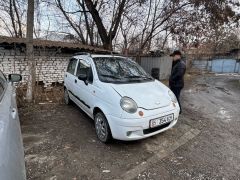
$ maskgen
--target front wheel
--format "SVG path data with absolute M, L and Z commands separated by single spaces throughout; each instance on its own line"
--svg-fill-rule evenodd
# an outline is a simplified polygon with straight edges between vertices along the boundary
M 112 138 L 111 131 L 107 120 L 105 116 L 102 112 L 98 112 L 95 116 L 94 119 L 95 123 L 95 127 L 96 133 L 98 138 L 101 142 L 106 143 L 110 142 Z

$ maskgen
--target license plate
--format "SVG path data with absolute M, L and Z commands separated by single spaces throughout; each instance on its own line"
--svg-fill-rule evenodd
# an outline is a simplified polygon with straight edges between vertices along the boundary
M 150 128 L 156 127 L 170 122 L 174 120 L 174 114 L 169 114 L 171 115 L 168 115 L 161 117 L 151 120 L 150 121 Z

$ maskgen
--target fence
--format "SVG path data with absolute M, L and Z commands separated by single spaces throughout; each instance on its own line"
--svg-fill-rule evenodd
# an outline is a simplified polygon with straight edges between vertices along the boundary
M 160 79 L 168 79 L 171 73 L 172 61 L 170 57 L 168 56 L 159 57 L 145 56 L 140 56 L 139 58 L 138 56 L 138 60 L 139 63 L 147 73 L 151 74 L 152 68 L 159 68 L 160 71 L 159 74 Z M 135 57 L 131 58 L 135 60 L 137 59 L 136 57 Z
M 193 61 L 192 65 L 193 65 L 194 68 L 197 68 L 202 70 L 206 70 L 218 73 L 240 73 L 240 62 L 238 60 L 232 59 L 215 59 L 211 60 L 203 60 L 205 61 L 197 60 Z

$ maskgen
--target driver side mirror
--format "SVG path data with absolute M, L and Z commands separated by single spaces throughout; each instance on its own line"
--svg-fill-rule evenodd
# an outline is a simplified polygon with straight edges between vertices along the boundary
M 20 82 L 22 80 L 22 76 L 19 74 L 9 74 L 8 77 L 9 81 L 12 82 Z
M 78 79 L 84 81 L 87 86 L 88 83 L 87 78 L 88 80 L 88 78 L 86 74 L 80 74 L 78 77 Z

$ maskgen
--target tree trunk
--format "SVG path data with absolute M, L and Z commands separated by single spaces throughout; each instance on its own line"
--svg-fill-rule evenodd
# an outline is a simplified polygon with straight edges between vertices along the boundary
M 16 5 L 16 0 L 13 0 L 13 6 L 17 17 L 17 21 L 18 27 L 19 28 L 18 31 L 18 35 L 21 39 L 23 36 L 22 29 L 21 20 L 19 14 L 18 9 Z
M 96 24 L 98 31 L 99 34 L 103 44 L 103 48 L 108 50 L 112 50 L 112 42 L 116 35 L 122 16 L 126 4 L 126 0 L 123 0 L 119 2 L 118 12 L 116 12 L 116 16 L 113 21 L 110 27 L 111 27 L 108 33 L 103 23 L 103 21 L 100 16 L 99 12 L 96 8 L 96 6 L 92 0 L 85 0 L 86 7 L 87 7 L 93 19 Z
M 88 9 L 92 16 L 92 17 L 96 24 L 98 29 L 99 34 L 103 44 L 104 48 L 108 48 L 109 44 L 108 39 L 108 35 L 106 30 L 104 26 L 101 18 L 98 11 L 97 12 L 96 8 L 93 3 L 92 0 L 85 0 L 85 3 Z
M 28 81 L 27 92 L 26 97 L 29 102 L 32 102 L 34 98 L 35 82 L 35 62 L 34 57 L 33 40 L 33 36 L 34 18 L 34 0 L 28 0 L 27 20 L 27 24 L 26 47 L 26 53 L 28 62 L 29 72 L 29 77 Z
M 112 38 L 111 40 L 108 36 L 105 41 L 103 43 L 103 48 L 107 50 L 112 50 Z
M 15 20 L 13 8 L 12 0 L 10 0 L 9 14 L 10 14 L 12 24 L 15 35 L 15 37 L 18 37 L 18 34 L 17 29 L 15 24 Z

